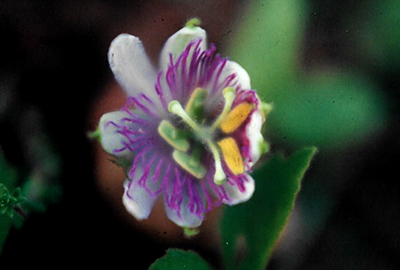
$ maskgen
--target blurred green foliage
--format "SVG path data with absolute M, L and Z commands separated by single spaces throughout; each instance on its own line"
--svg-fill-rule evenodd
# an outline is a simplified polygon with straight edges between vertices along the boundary
M 185 251 L 177 249 L 169 249 L 164 257 L 157 260 L 150 266 L 149 270 L 179 270 L 183 269 L 204 270 L 209 270 L 211 269 L 207 264 L 200 256 L 195 253 L 191 251 Z
M 10 189 L 14 189 L 16 184 L 17 176 L 17 172 L 11 167 L 7 164 L 2 152 L 0 148 L 0 207 L 0 211 L 3 213 L 0 213 L 0 255 L 2 250 L 2 247 L 6 239 L 12 224 L 12 220 L 11 217 L 13 213 L 14 209 L 10 209 L 7 207 L 14 207 L 15 203 L 19 203 L 18 198 L 13 197 L 9 192 Z M 6 216 L 6 212 L 11 213 Z M 14 201 L 17 200 L 17 202 Z
M 316 148 L 306 148 L 293 154 L 290 158 L 286 160 L 280 156 L 275 156 L 269 160 L 267 164 L 258 170 L 254 172 L 253 176 L 256 181 L 256 189 L 254 194 L 250 201 L 233 207 L 226 208 L 221 223 L 221 228 L 224 262 L 227 269 L 265 269 L 267 261 L 294 206 L 294 202 L 299 191 L 301 180 L 309 166 L 312 158 L 316 152 Z
M 280 156 L 275 156 L 269 160 L 267 164 L 253 174 L 257 180 L 255 193 L 249 202 L 232 207 L 226 207 L 221 224 L 221 232 L 224 262 L 225 270 L 246 269 L 260 270 L 264 269 L 274 247 L 285 225 L 294 206 L 294 202 L 299 191 L 302 178 L 316 152 L 316 148 L 306 148 L 295 153 L 287 160 Z M 178 249 L 170 249 L 165 256 L 159 259 L 151 265 L 150 270 L 183 269 L 190 269 L 203 270 L 210 269 L 205 261 L 195 253 L 183 251 Z
M 4 215 L 5 214 L 12 218 L 18 206 L 17 205 L 25 201 L 26 199 L 22 194 L 20 188 L 16 188 L 12 193 L 2 184 L 0 182 L 0 213 Z
M 227 55 L 246 69 L 250 76 L 253 88 L 257 89 L 258 94 L 268 102 L 273 101 L 281 95 L 286 87 L 296 81 L 299 75 L 298 65 L 298 52 L 303 36 L 307 14 L 306 2 L 303 0 L 296 1 L 290 0 L 260 0 L 252 2 L 244 16 L 244 20 L 240 20 L 235 35 L 231 41 L 231 45 L 227 49 Z
M 367 77 L 346 72 L 316 72 L 303 80 L 299 80 L 298 84 L 285 90 L 285 93 L 275 100 L 275 109 L 271 115 L 270 124 L 276 133 L 275 135 L 292 145 L 316 145 L 320 148 L 328 150 L 341 148 L 364 141 L 369 136 L 382 129 L 386 123 L 387 113 L 384 109 L 385 105 L 384 99 L 377 88 Z
M 27 218 L 33 213 L 43 213 L 49 204 L 56 203 L 60 198 L 62 193 L 59 178 L 61 159 L 58 153 L 56 153 L 54 147 L 42 128 L 40 117 L 34 117 L 39 115 L 39 111 L 26 109 L 25 118 L 21 118 L 21 122 L 25 123 L 23 127 L 29 129 L 29 133 L 24 130 L 22 143 L 25 151 L 20 157 L 22 159 L 26 158 L 26 164 L 21 164 L 14 168 L 7 164 L 2 152 L 0 150 L 0 255 L 1 253 L 1 248 L 5 242 L 12 227 L 21 228 Z M 29 119 L 29 125 L 25 122 Z
M 354 53 L 363 54 L 358 56 L 368 60 L 373 67 L 385 72 L 392 72 L 400 68 L 400 15 L 400 1 L 394 0 L 383 0 L 381 1 L 369 1 L 359 13 L 356 18 L 358 19 L 357 26 L 360 30 L 353 36 L 352 42 L 358 45 Z
M 312 67 L 316 70 L 321 69 L 321 71 L 306 74 L 299 63 L 299 54 L 309 11 L 305 1 L 281 0 L 259 0 L 252 4 L 244 22 L 240 25 L 229 49 L 230 57 L 242 65 L 248 72 L 252 81 L 252 86 L 265 101 L 274 103 L 274 109 L 269 117 L 268 131 L 275 140 L 280 140 L 291 146 L 297 147 L 314 145 L 321 149 L 343 149 L 356 142 L 363 141 L 384 127 L 387 114 L 386 102 L 375 83 L 359 73 L 349 70 L 336 71 L 327 67 Z

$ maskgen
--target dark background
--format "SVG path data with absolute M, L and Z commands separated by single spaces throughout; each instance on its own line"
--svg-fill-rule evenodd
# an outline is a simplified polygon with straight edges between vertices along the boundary
M 223 35 L 234 21 L 234 13 L 240 11 L 246 1 L 205 1 L 204 5 L 191 1 L 129 1 L 96 1 L 92 0 L 74 1 L 61 0 L 53 1 L 13 1 L 3 0 L 0 4 L 0 50 L 2 54 L 0 62 L 0 97 L 3 107 L 0 112 L 0 145 L 9 163 L 26 171 L 31 170 L 33 162 L 26 155 L 26 144 L 33 126 L 38 125 L 46 133 L 54 151 L 62 157 L 59 178 L 62 189 L 59 202 L 49 205 L 45 213 L 32 213 L 21 229 L 12 229 L 0 258 L 0 265 L 55 267 L 64 265 L 77 266 L 83 263 L 96 267 L 109 263 L 116 267 L 126 265 L 133 269 L 145 269 L 169 247 L 138 232 L 120 218 L 99 191 L 93 171 L 95 161 L 91 143 L 85 133 L 94 126 L 87 121 L 93 103 L 112 79 L 106 56 L 109 43 L 118 33 L 154 26 L 143 39 L 146 45 L 153 41 L 148 50 L 154 60 L 165 39 L 182 25 L 192 15 L 203 16 L 204 28 L 212 28 L 209 39 L 224 48 Z M 379 83 L 389 101 L 389 116 L 387 128 L 365 144 L 340 152 L 342 158 L 338 160 L 335 152 L 316 158 L 307 176 L 311 178 L 322 174 L 333 183 L 320 186 L 306 179 L 299 200 L 302 204 L 309 230 L 299 236 L 296 230 L 287 236 L 287 244 L 281 242 L 269 266 L 270 269 L 399 269 L 400 219 L 398 168 L 400 144 L 398 116 L 400 65 L 371 66 L 351 53 L 352 44 L 342 34 L 355 10 L 362 10 L 364 1 L 354 1 L 351 5 L 344 1 L 310 1 L 311 11 L 302 53 L 304 68 L 317 63 L 344 63 L 361 68 Z M 174 246 L 194 249 L 213 265 L 218 266 L 218 254 L 188 240 Z

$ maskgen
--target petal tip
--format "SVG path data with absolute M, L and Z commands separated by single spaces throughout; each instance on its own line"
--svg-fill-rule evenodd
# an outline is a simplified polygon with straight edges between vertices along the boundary
M 125 192 L 122 200 L 123 204 L 128 212 L 129 213 L 135 217 L 136 219 L 140 221 L 141 220 L 147 219 L 150 214 L 150 212 L 148 212 L 141 210 L 140 206 L 134 200 L 130 199 L 126 192 Z
M 225 191 L 226 191 L 229 196 L 229 200 L 224 200 L 223 202 L 228 205 L 234 205 L 248 201 L 252 196 L 255 190 L 255 182 L 253 178 L 250 175 L 246 174 L 246 179 L 244 183 L 245 187 L 244 191 L 240 191 L 237 185 L 232 185 L 228 182 L 224 184 Z

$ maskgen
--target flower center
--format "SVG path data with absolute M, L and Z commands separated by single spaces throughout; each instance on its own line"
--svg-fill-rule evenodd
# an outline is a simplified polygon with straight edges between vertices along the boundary
M 195 177 L 199 179 L 203 178 L 207 171 L 201 163 L 201 159 L 204 149 L 204 144 L 213 157 L 215 165 L 214 181 L 217 185 L 224 183 L 226 176 L 222 167 L 220 149 L 227 165 L 231 170 L 233 174 L 237 175 L 244 172 L 243 158 L 235 141 L 232 137 L 227 137 L 215 143 L 216 131 L 217 127 L 223 132 L 228 134 L 232 132 L 243 123 L 250 113 L 252 109 L 252 105 L 248 103 L 241 103 L 232 110 L 232 105 L 236 95 L 235 89 L 228 87 L 223 90 L 223 96 L 225 100 L 224 107 L 220 114 L 211 125 L 205 125 L 204 104 L 207 93 L 205 89 L 199 88 L 195 89 L 184 109 L 180 103 L 175 100 L 171 101 L 168 108 L 171 113 L 177 115 L 186 125 L 190 127 L 190 131 L 177 128 L 169 122 L 164 120 L 159 124 L 158 131 L 162 138 L 170 145 L 174 148 L 172 156 L 177 163 L 185 170 Z

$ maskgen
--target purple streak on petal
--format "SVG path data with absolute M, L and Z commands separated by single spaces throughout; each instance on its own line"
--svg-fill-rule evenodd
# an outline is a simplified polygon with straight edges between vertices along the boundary
M 138 162 L 139 164 L 139 159 L 148 152 L 147 150 L 152 147 L 147 146 L 147 147 L 142 148 L 140 152 L 138 153 L 136 153 L 136 155 L 134 159 L 132 164 L 132 168 L 130 170 L 128 176 L 129 174 L 129 179 L 133 179 L 137 168 Z
M 207 205 L 206 212 L 208 212 L 212 210 L 212 208 L 213 202 L 211 197 L 210 197 L 208 189 L 206 185 L 206 181 L 200 181 L 201 188 L 206 200 L 206 207 Z
M 243 176 L 239 177 L 235 179 L 236 185 L 238 187 L 239 191 L 243 193 L 244 192 L 246 191 L 246 188 L 245 188 Z
M 187 206 L 192 214 L 196 215 L 197 217 L 201 218 L 204 216 L 205 208 L 203 198 L 200 196 L 199 191 L 199 186 L 200 186 L 197 179 L 195 179 L 192 177 L 193 178 L 188 181 L 187 187 L 188 185 L 189 195 L 189 202 Z
M 180 181 L 181 177 L 181 171 L 176 165 L 174 169 L 175 175 L 175 182 L 173 185 L 173 193 L 171 203 L 171 209 L 172 207 L 175 211 L 176 210 L 178 217 L 181 218 L 181 213 L 180 213 L 182 201 L 183 201 L 182 186 Z
M 137 135 L 141 135 L 142 138 L 143 136 L 143 132 L 142 132 L 138 130 L 133 130 L 127 127 L 128 126 L 123 126 L 122 130 L 117 131 L 121 134 L 125 135 L 127 137 L 133 135 L 131 136 Z M 138 137 L 140 136 L 135 136 Z
M 161 158 L 158 162 L 153 175 L 149 181 L 152 183 L 156 182 L 157 181 L 161 182 L 160 181 L 159 177 L 161 173 L 161 166 L 164 165 L 164 158 Z M 144 189 L 145 187 L 146 191 L 151 195 L 149 196 L 156 197 L 161 192 L 162 188 L 162 187 L 155 191 L 152 190 L 145 184 Z M 162 183 L 160 183 L 160 186 L 162 186 Z M 156 156 L 157 155 L 154 155 L 154 159 Z
M 172 98 L 184 103 L 188 100 L 191 94 L 195 88 L 200 87 L 205 88 L 210 93 L 221 91 L 223 89 L 219 89 L 220 85 L 225 86 L 233 82 L 235 75 L 226 78 L 222 78 L 222 72 L 228 60 L 221 58 L 219 55 L 213 56 L 216 49 L 213 44 L 210 49 L 205 51 L 201 51 L 200 45 L 203 40 L 199 39 L 189 43 L 185 50 L 179 55 L 175 61 L 171 57 L 165 76 L 168 88 L 172 94 Z
M 188 181 L 187 187 L 188 191 L 187 192 L 189 197 L 189 201 L 187 206 L 189 209 L 191 213 L 195 213 L 196 199 L 194 195 L 195 189 L 194 191 L 193 184 L 194 181 Z
M 154 113 L 154 112 L 150 110 L 142 103 L 136 98 L 134 97 L 128 97 L 128 102 L 126 103 L 130 104 L 130 102 L 132 102 L 139 108 L 144 112 L 149 115 L 153 116 L 153 117 L 157 115 L 155 114 Z
M 127 107 L 122 107 L 124 108 L 120 109 L 128 114 L 129 114 L 130 118 L 129 117 L 121 119 L 125 122 L 130 122 L 142 125 L 147 125 L 152 122 L 151 121 L 152 119 L 148 117 L 139 117 L 138 114 L 134 114 L 131 109 L 130 109 Z
M 166 191 L 165 201 L 168 207 L 175 211 L 178 217 L 181 218 L 181 205 L 183 201 L 182 183 L 186 182 L 185 175 L 184 173 L 182 178 L 181 169 L 176 166 L 174 166 L 174 170 L 173 177 L 169 179 L 168 183 L 168 187 Z M 183 181 L 179 181 L 181 178 L 182 180 Z
M 178 59 L 177 63 L 180 63 L 180 76 L 181 82 L 180 80 L 181 89 L 183 89 L 183 87 L 186 91 L 190 91 L 193 89 L 188 89 L 186 84 L 188 80 L 187 79 L 186 71 L 187 65 L 186 66 L 188 56 L 191 48 L 192 47 L 190 43 Z
M 140 98 L 145 100 L 150 104 L 154 106 L 155 105 L 154 103 L 146 94 L 142 93 L 139 95 Z
M 168 187 L 169 177 L 170 171 L 172 167 L 172 165 L 170 164 L 168 164 L 163 178 L 160 187 L 154 194 L 157 195 L 159 194 L 163 191 L 165 191 L 165 196 L 167 202 L 168 200 L 168 190 L 167 192 Z
M 214 89 L 223 89 L 229 86 L 232 86 L 237 85 L 237 81 L 232 81 L 238 76 L 234 73 L 233 73 L 223 79 Z
M 189 68 L 188 79 L 190 83 L 188 85 L 189 88 L 193 88 L 195 86 L 193 85 L 192 85 L 196 80 L 198 74 L 200 57 L 199 56 L 202 52 L 201 53 L 200 45 L 202 41 L 203 40 L 199 39 L 195 46 L 193 54 L 193 58 L 191 62 L 189 64 Z
M 143 174 L 142 175 L 138 181 L 139 186 L 144 187 L 146 186 L 146 180 L 147 180 L 150 173 L 151 168 L 153 164 L 153 162 L 156 157 L 156 155 L 153 155 L 148 162 L 148 164 L 147 166 L 143 166 L 144 168 Z M 144 155 L 143 154 L 142 160 L 142 164 L 145 164 L 144 157 Z
M 116 124 L 115 122 L 110 120 L 111 121 L 107 121 L 104 125 L 104 129 L 106 129 L 111 125 L 117 128 L 120 128 L 120 125 Z
M 161 70 L 158 74 L 157 79 L 157 81 L 155 85 L 155 90 L 157 94 L 161 101 L 162 107 L 163 105 L 164 110 L 168 110 L 168 106 L 163 89 L 161 82 L 161 78 L 163 74 Z
M 216 73 L 214 79 L 213 77 L 214 82 L 212 87 L 212 91 L 216 91 L 220 89 L 217 89 L 218 82 L 219 82 L 222 71 L 224 68 L 227 62 L 227 61 L 225 58 L 220 64 L 218 61 L 218 67 L 215 67 Z M 219 56 L 218 57 L 219 59 Z
M 130 145 L 125 142 L 122 142 L 122 143 L 124 146 L 120 148 L 116 149 L 113 150 L 114 153 L 117 154 L 122 152 L 128 149 L 130 151 L 132 151 L 131 147 L 130 146 Z
M 233 175 L 229 175 L 228 177 L 229 181 L 228 181 L 230 185 L 235 186 L 237 187 L 239 191 L 243 193 L 244 192 L 246 191 L 245 182 L 249 181 L 248 180 L 245 174 L 240 174 L 242 175 L 236 175 L 238 176 Z
M 222 204 L 223 199 L 228 199 L 228 196 L 223 187 L 214 183 L 213 177 L 208 177 L 206 180 L 210 188 L 216 196 L 218 200 L 213 204 L 216 206 L 218 206 Z
M 156 167 L 155 172 L 153 176 L 151 181 L 153 181 L 153 182 L 158 180 L 159 178 L 159 176 L 161 172 L 161 166 L 165 164 L 163 164 L 164 162 L 164 158 L 161 158 L 158 163 Z
M 113 150 L 114 154 L 118 154 L 126 150 L 127 148 L 125 145 L 124 147 L 116 149 Z

